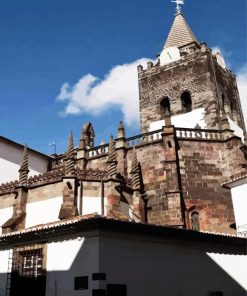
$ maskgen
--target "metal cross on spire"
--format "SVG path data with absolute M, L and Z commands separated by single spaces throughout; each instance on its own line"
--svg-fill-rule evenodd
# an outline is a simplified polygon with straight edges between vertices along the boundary
M 184 5 L 184 0 L 173 0 L 170 2 L 173 2 L 177 4 L 176 8 L 176 12 L 179 13 L 181 13 L 181 6 L 179 5 Z

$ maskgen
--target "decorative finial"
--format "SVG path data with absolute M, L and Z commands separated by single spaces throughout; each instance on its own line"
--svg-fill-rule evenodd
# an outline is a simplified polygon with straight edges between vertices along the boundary
M 19 185 L 22 186 L 26 186 L 27 184 L 28 175 L 29 171 L 28 166 L 28 152 L 27 145 L 25 145 L 23 155 L 23 160 L 19 170 Z
M 137 158 L 137 154 L 135 149 L 134 147 L 132 159 L 131 170 L 130 174 L 132 175 L 131 181 L 132 189 L 135 190 L 139 190 L 141 187 L 141 176 L 140 165 Z
M 184 5 L 184 0 L 174 0 L 170 1 L 176 3 L 177 7 L 176 5 L 176 11 L 177 13 L 181 13 L 181 6 L 179 5 Z
M 75 163 L 74 152 L 73 135 L 72 131 L 71 130 L 69 138 L 68 147 L 67 149 L 65 161 L 66 161 L 65 166 L 65 170 L 66 176 L 74 176 L 75 174 Z
M 122 121 L 120 121 L 118 127 L 117 139 L 118 138 L 125 138 L 125 129 L 123 125 Z
M 109 176 L 114 178 L 116 176 L 117 172 L 117 161 L 115 151 L 115 142 L 112 135 L 110 136 L 109 149 L 109 153 L 107 163 L 106 161 L 107 167 L 107 171 Z

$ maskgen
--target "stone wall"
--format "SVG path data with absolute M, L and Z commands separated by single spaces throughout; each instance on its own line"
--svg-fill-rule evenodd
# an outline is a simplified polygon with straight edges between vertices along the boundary
M 233 140 L 230 140 L 226 142 L 190 141 L 183 140 L 179 142 L 180 149 L 179 154 L 181 177 L 182 181 L 183 195 L 187 213 L 187 225 L 190 226 L 191 215 L 194 211 L 199 213 L 200 219 L 200 229 L 206 231 L 210 231 L 225 232 L 230 233 L 234 231 L 229 226 L 235 222 L 231 196 L 229 190 L 222 188 L 222 184 L 229 178 L 229 174 L 241 174 L 242 168 L 235 162 L 236 156 L 232 159 L 231 154 L 238 155 L 240 163 L 244 161 L 242 152 L 242 159 L 240 160 L 241 152 L 236 145 L 232 146 L 232 154 L 229 153 L 228 147 Z
M 174 115 L 183 113 L 181 101 L 181 96 L 183 92 L 188 91 L 191 96 L 193 109 L 205 107 L 205 119 L 208 128 L 219 129 L 219 121 L 221 110 L 224 109 L 240 127 L 244 126 L 235 77 L 229 70 L 221 68 L 218 64 L 210 49 L 204 51 L 199 50 L 194 53 L 182 58 L 178 61 L 162 66 L 156 65 L 145 70 L 141 67 L 138 68 L 140 101 L 141 127 L 142 132 L 147 132 L 149 127 L 150 123 L 163 119 L 163 111 L 160 105 L 161 100 L 167 96 L 170 100 L 171 115 Z M 222 93 L 225 97 L 223 109 Z M 231 112 L 230 108 L 234 109 Z

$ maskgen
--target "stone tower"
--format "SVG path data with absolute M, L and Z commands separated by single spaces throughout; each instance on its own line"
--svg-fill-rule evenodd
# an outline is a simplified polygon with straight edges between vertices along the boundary
M 166 108 L 170 111 L 172 116 L 172 122 L 175 126 L 193 128 L 197 124 L 206 129 L 221 129 L 221 118 L 226 115 L 231 126 L 237 125 L 243 130 L 245 130 L 239 95 L 236 83 L 236 77 L 226 66 L 222 55 L 218 52 L 214 52 L 203 42 L 200 44 L 190 28 L 181 12 L 177 12 L 169 34 L 156 65 L 149 61 L 147 68 L 144 70 L 142 66 L 138 66 L 140 102 L 141 129 L 142 133 L 161 128 L 164 124 L 164 116 Z M 194 113 L 189 115 L 185 113 Z
M 205 42 L 199 43 L 179 9 L 175 15 L 174 21 L 162 50 L 156 63 L 148 62 L 147 68 L 138 65 L 140 115 L 141 121 L 141 130 L 143 138 L 152 137 L 152 146 L 136 148 L 144 174 L 144 183 L 148 201 L 148 219 L 150 223 L 190 228 L 195 230 L 212 231 L 231 233 L 234 226 L 234 214 L 230 192 L 221 187 L 226 180 L 238 177 L 246 173 L 246 155 L 242 152 L 246 133 L 235 76 L 227 67 L 220 52 L 214 52 L 207 46 Z M 163 140 L 158 144 L 154 132 Z

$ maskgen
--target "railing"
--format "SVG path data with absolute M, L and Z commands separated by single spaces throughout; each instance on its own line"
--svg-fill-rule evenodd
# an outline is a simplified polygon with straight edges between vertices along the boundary
M 215 140 L 222 140 L 224 136 L 224 131 L 215 130 L 211 129 L 201 129 L 181 128 L 175 128 L 177 138 L 192 139 Z M 135 147 L 135 146 L 147 144 L 162 139 L 162 129 L 138 135 L 126 139 L 128 147 Z M 109 148 L 109 144 L 105 144 L 89 149 L 88 152 L 88 157 L 91 158 L 108 154 Z
M 146 144 L 154 141 L 159 140 L 162 138 L 162 129 L 147 133 L 132 137 L 128 138 L 127 139 L 128 147 L 134 147 L 140 145 Z
M 102 145 L 92 148 L 88 150 L 88 157 L 90 158 L 102 155 L 107 154 L 109 150 L 109 144 L 106 144 Z
M 237 228 L 237 235 L 241 237 L 246 237 L 247 239 L 247 223 L 246 225 L 242 225 L 238 227 Z
M 176 135 L 178 138 L 195 139 L 217 140 L 221 140 L 222 138 L 222 131 L 214 130 L 199 129 L 181 128 L 176 128 Z

